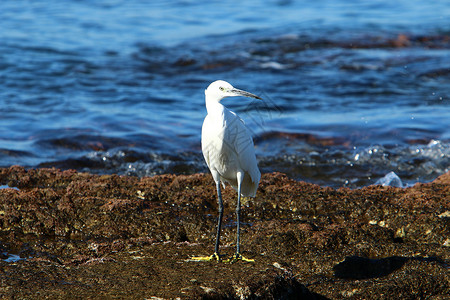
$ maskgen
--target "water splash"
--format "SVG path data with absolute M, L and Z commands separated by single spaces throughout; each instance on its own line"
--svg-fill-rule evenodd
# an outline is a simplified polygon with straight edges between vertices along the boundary
M 376 181 L 375 185 L 389 186 L 398 187 L 403 187 L 403 184 L 401 180 L 395 172 L 389 172 L 388 174 Z

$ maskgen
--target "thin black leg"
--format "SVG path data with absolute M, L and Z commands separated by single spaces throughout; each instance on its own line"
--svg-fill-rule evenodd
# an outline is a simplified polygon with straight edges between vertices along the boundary
M 241 203 L 240 205 L 241 199 L 241 187 L 243 180 L 243 174 L 240 172 L 237 173 L 238 187 L 238 192 L 237 190 L 238 195 L 236 211 L 237 221 L 237 234 L 236 249 L 236 253 L 232 259 L 229 261 L 232 263 L 236 261 L 240 260 L 248 262 L 254 262 L 254 260 L 252 259 L 248 259 L 244 257 L 240 254 L 240 233 L 241 213 L 240 215 L 241 209 Z
M 221 261 L 219 254 L 219 246 L 220 238 L 221 226 L 223 215 L 223 204 L 220 186 L 220 180 L 217 180 L 216 186 L 218 195 L 218 199 L 219 209 L 218 207 L 219 215 L 218 220 L 217 231 L 215 247 L 215 251 L 213 255 L 209 256 L 204 256 L 192 257 L 191 259 L 194 261 L 209 261 L 214 260 Z
M 240 190 L 240 186 L 239 184 L 238 193 L 238 197 L 236 210 L 237 222 L 237 230 L 236 253 L 239 254 L 240 254 L 240 216 L 240 210 L 241 212 L 240 205 L 240 201 L 241 197 Z
M 223 203 L 222 198 L 220 185 L 220 181 L 219 180 L 216 184 L 217 191 L 218 197 L 218 206 L 219 204 L 218 211 L 219 212 L 218 221 L 217 230 L 215 248 L 215 253 L 218 257 L 219 253 L 219 249 L 220 237 L 221 227 L 223 215 Z

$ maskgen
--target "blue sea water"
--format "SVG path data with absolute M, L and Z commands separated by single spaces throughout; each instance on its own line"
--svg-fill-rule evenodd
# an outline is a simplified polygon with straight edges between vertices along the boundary
M 113 173 L 146 176 L 163 173 L 187 174 L 207 171 L 200 149 L 200 131 L 205 112 L 203 90 L 215 79 L 225 79 L 237 87 L 260 95 L 265 100 L 259 103 L 237 98 L 223 100 L 224 104 L 237 112 L 253 132 L 259 165 L 263 172 L 281 171 L 293 178 L 335 187 L 344 186 L 356 187 L 372 184 L 393 170 L 405 184 L 429 181 L 450 169 L 450 6 L 447 1 L 245 1 L 79 1 L 69 0 L 53 2 L 39 1 L 0 1 L 0 166 L 5 167 L 15 164 L 31 167 L 71 168 L 100 174 Z

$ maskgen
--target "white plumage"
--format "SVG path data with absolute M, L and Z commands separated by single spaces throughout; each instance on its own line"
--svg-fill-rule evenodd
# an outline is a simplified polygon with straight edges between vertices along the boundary
M 235 88 L 226 81 L 219 80 L 210 84 L 205 91 L 205 95 L 207 114 L 202 127 L 202 152 L 216 184 L 219 204 L 219 219 L 216 243 L 215 253 L 212 257 L 219 259 L 218 250 L 221 223 L 223 212 L 223 207 L 220 187 L 220 183 L 228 183 L 238 192 L 237 215 L 237 248 L 235 259 L 245 259 L 239 254 L 240 196 L 254 197 L 260 180 L 261 175 L 257 165 L 252 137 L 242 119 L 224 106 L 220 102 L 223 98 L 235 96 L 243 96 L 258 99 L 262 99 L 255 95 Z

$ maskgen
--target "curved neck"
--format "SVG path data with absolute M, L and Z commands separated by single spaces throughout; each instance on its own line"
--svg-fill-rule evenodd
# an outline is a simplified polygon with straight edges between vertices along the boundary
M 213 99 L 207 95 L 205 95 L 205 99 L 206 107 L 208 114 L 214 114 L 223 111 L 225 107 L 218 101 L 215 99 Z

